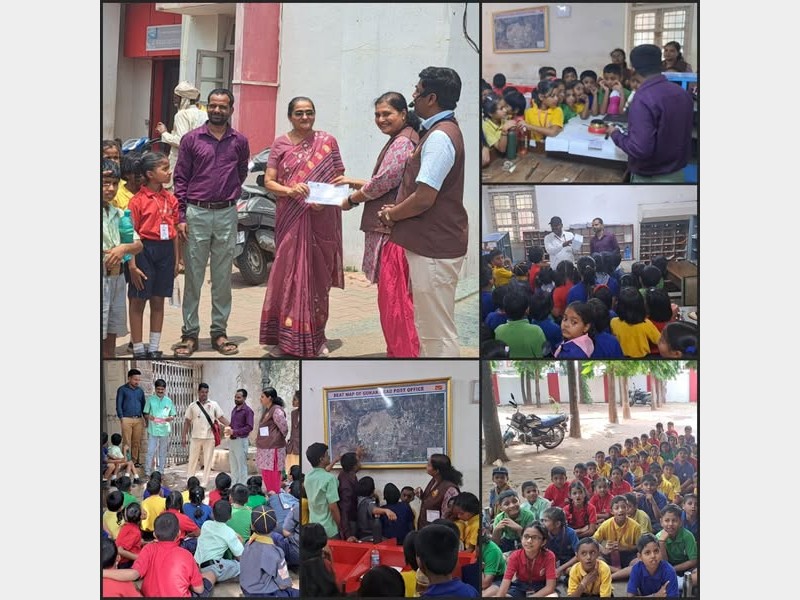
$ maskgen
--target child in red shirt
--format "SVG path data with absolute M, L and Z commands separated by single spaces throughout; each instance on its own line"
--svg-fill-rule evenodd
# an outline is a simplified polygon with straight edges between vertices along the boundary
M 528 595 L 546 596 L 554 593 L 556 589 L 556 558 L 554 553 L 545 547 L 549 536 L 547 530 L 542 523 L 537 521 L 525 528 L 522 533 L 522 549 L 514 551 L 510 554 L 500 588 L 497 596 L 524 597 Z
M 227 473 L 221 472 L 215 478 L 215 489 L 210 492 L 209 497 L 208 505 L 212 508 L 217 501 L 221 499 L 224 500 L 229 501 L 230 490 L 232 483 L 231 477 Z
M 611 497 L 623 495 L 633 491 L 632 487 L 628 482 L 623 479 L 624 475 L 622 467 L 614 467 L 611 471 L 611 480 L 610 492 Z
M 610 481 L 604 477 L 598 477 L 594 483 L 594 487 L 595 493 L 590 497 L 589 504 L 595 508 L 598 525 L 607 519 L 611 517 L 611 502 L 613 495 L 609 493 Z
M 142 578 L 141 591 L 145 597 L 210 597 L 216 578 L 212 571 L 201 572 L 191 553 L 178 545 L 179 525 L 175 514 L 164 512 L 156 518 L 154 526 L 156 541 L 147 545 L 142 551 L 132 568 L 123 570 L 104 570 L 103 577 L 119 581 L 133 581 Z
M 122 582 L 104 576 L 102 584 L 102 597 L 142 597 L 142 595 L 131 581 L 126 581 Z M 118 557 L 118 552 L 115 544 L 110 538 L 101 538 L 101 568 L 106 569 L 113 570 Z
M 572 527 L 579 539 L 585 537 L 592 536 L 597 528 L 597 516 L 595 507 L 588 503 L 588 497 L 586 489 L 580 481 L 574 481 L 569 488 L 570 496 L 567 504 L 564 508 L 568 526 Z
M 200 527 L 198 527 L 194 520 L 182 512 L 183 502 L 182 492 L 174 491 L 167 496 L 165 504 L 165 512 L 175 514 L 179 524 L 179 534 L 177 540 L 182 547 L 189 550 L 193 555 L 196 549 L 197 539 L 200 534 Z
M 567 504 L 569 497 L 569 487 L 566 482 L 567 478 L 566 468 L 560 466 L 556 466 L 551 469 L 551 479 L 552 483 L 545 490 L 543 497 L 551 502 L 551 506 L 562 508 Z
M 164 317 L 164 298 L 173 296 L 174 280 L 178 273 L 178 259 L 180 248 L 177 235 L 178 199 L 162 186 L 171 180 L 170 162 L 165 154 L 149 152 L 143 155 L 139 163 L 139 173 L 145 178 L 145 183 L 131 200 L 129 206 L 134 227 L 143 244 L 143 251 L 129 260 L 129 275 L 130 325 L 134 359 L 161 359 L 162 353 L 158 350 Z M 142 340 L 144 307 L 150 301 L 150 336 L 147 352 Z
M 142 536 L 140 526 L 142 517 L 140 504 L 136 501 L 126 506 L 124 515 L 125 522 L 120 529 L 115 541 L 117 546 L 119 557 L 118 567 L 123 569 L 130 567 L 137 558 L 142 549 Z
M 570 484 L 574 483 L 576 481 L 581 481 L 588 494 L 592 489 L 592 479 L 588 475 L 588 469 L 585 463 L 577 463 L 574 467 L 573 473 L 575 478 Z

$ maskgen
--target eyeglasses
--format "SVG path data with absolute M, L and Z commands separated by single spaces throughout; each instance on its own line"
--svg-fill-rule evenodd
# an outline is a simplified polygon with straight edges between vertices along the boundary
M 305 116 L 309 117 L 314 116 L 315 112 L 314 110 L 309 110 L 301 111 L 303 110 L 293 111 L 293 116 L 300 118 L 301 117 Z
M 534 540 L 536 539 L 543 540 L 542 536 L 538 535 L 524 534 L 522 537 L 523 540 Z

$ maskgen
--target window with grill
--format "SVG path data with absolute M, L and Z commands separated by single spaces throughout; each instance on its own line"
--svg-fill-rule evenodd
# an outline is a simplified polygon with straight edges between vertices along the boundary
M 490 193 L 490 201 L 493 227 L 494 231 L 509 233 L 510 243 L 517 243 L 523 241 L 523 232 L 536 230 L 537 221 L 535 207 L 533 189 L 517 192 L 500 192 Z
M 691 50 L 691 30 L 694 6 L 690 4 L 673 4 L 632 3 L 631 8 L 631 29 L 629 33 L 629 48 L 642 44 L 654 44 L 660 47 L 671 41 L 676 41 L 681 45 L 683 55 L 686 56 Z

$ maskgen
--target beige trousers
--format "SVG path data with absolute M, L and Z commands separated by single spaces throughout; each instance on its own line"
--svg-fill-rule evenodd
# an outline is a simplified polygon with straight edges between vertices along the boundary
M 450 259 L 439 259 L 420 256 L 406 249 L 414 308 L 415 323 L 420 343 L 420 357 L 460 357 L 457 329 L 454 316 L 456 287 L 458 282 L 458 276 L 465 257 Z
M 195 475 L 200 454 L 202 453 L 204 466 L 203 477 L 201 484 L 203 487 L 208 488 L 209 484 L 210 473 L 212 468 L 214 449 L 215 449 L 213 437 L 208 439 L 194 438 L 190 438 L 189 455 L 187 470 L 187 478 Z

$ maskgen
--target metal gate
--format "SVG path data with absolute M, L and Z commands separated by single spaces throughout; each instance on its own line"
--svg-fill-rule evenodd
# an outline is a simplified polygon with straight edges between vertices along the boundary
M 202 365 L 194 362 L 164 361 L 136 361 L 136 368 L 142 371 L 142 383 L 145 389 L 153 390 L 153 382 L 157 379 L 163 379 L 166 383 L 166 395 L 171 398 L 175 407 L 176 417 L 172 424 L 167 461 L 167 467 L 188 462 L 189 449 L 180 445 L 184 427 L 184 414 L 189 404 L 196 399 L 196 392 L 199 384 L 202 380 Z

